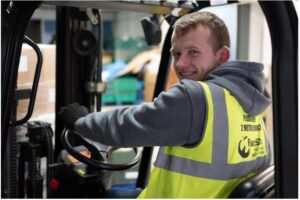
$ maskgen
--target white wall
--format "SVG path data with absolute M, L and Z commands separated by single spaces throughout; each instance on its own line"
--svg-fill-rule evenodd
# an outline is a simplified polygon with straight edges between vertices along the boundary
M 233 4 L 229 5 L 219 6 L 206 8 L 202 9 L 211 12 L 215 14 L 223 20 L 226 25 L 227 25 L 230 37 L 231 43 L 231 51 L 230 60 L 234 60 L 236 59 L 237 51 L 237 5 Z

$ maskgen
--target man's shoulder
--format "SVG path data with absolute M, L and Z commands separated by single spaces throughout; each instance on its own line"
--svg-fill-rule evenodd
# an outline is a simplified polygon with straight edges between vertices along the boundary
M 201 88 L 200 81 L 188 80 L 189 79 L 185 79 L 181 80 L 179 84 L 186 86 L 184 87 L 193 88 Z
M 180 83 L 174 84 L 172 87 L 172 92 L 177 93 L 185 93 L 192 98 L 201 98 L 203 94 L 203 90 L 201 85 L 199 81 L 190 80 L 186 79 L 182 80 L 181 79 Z
M 188 91 L 194 93 L 192 92 L 200 93 L 198 92 L 203 90 L 202 89 L 201 82 L 199 81 L 189 80 L 185 79 L 181 81 L 181 83 Z
M 186 80 L 181 80 L 179 83 L 173 84 L 168 92 L 164 92 L 160 94 L 163 96 L 172 96 L 178 99 L 183 98 L 197 98 L 199 95 L 202 96 L 203 91 L 198 81 L 189 80 L 185 79 Z

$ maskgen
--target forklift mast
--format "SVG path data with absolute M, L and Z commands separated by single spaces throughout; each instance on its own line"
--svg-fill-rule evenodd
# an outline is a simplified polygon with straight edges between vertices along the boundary
M 69 104 L 76 102 L 88 108 L 90 112 L 101 110 L 101 93 L 103 90 L 97 90 L 97 85 L 101 85 L 102 57 L 102 34 L 101 11 L 96 10 L 95 16 L 98 23 L 92 24 L 86 12 L 86 9 L 81 10 L 78 8 L 71 7 L 57 6 L 57 24 L 56 47 L 57 45 L 56 60 L 56 100 L 55 113 L 58 113 L 60 108 Z M 60 135 L 64 127 L 59 120 L 56 119 L 55 124 L 56 129 L 55 134 L 55 145 L 54 156 L 57 157 L 62 148 L 60 139 Z M 99 29 L 96 36 L 92 31 L 92 26 L 95 26 Z

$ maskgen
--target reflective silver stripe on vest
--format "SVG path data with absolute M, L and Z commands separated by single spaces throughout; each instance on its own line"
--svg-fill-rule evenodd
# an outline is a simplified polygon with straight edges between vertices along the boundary
M 208 84 L 209 87 L 211 92 L 213 104 L 214 109 L 213 110 L 214 119 L 213 120 L 213 144 L 212 159 L 212 163 L 227 163 L 228 141 L 229 133 L 227 108 L 225 100 L 225 94 L 224 90 L 220 87 L 213 84 Z M 218 138 L 219 139 L 214 139 L 214 138 Z
M 260 171 L 265 168 L 266 156 L 260 157 L 253 161 L 244 162 L 236 164 L 227 164 L 228 142 L 228 136 L 229 138 L 227 107 L 225 101 L 225 94 L 224 90 L 220 87 L 214 84 L 208 83 L 212 96 L 214 110 L 213 133 L 213 148 L 212 161 L 211 163 L 207 163 L 174 156 L 168 154 L 164 154 L 164 149 L 160 148 L 157 160 L 156 159 L 155 166 L 162 168 L 172 171 L 196 177 L 208 178 L 209 179 L 227 180 L 245 177 L 252 172 L 256 172 Z

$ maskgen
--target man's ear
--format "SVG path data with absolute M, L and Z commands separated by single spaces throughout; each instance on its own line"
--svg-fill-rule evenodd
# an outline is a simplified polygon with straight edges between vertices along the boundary
M 218 60 L 218 64 L 222 64 L 228 61 L 230 56 L 230 51 L 229 47 L 225 46 L 223 47 L 222 48 L 218 50 L 217 54 Z

